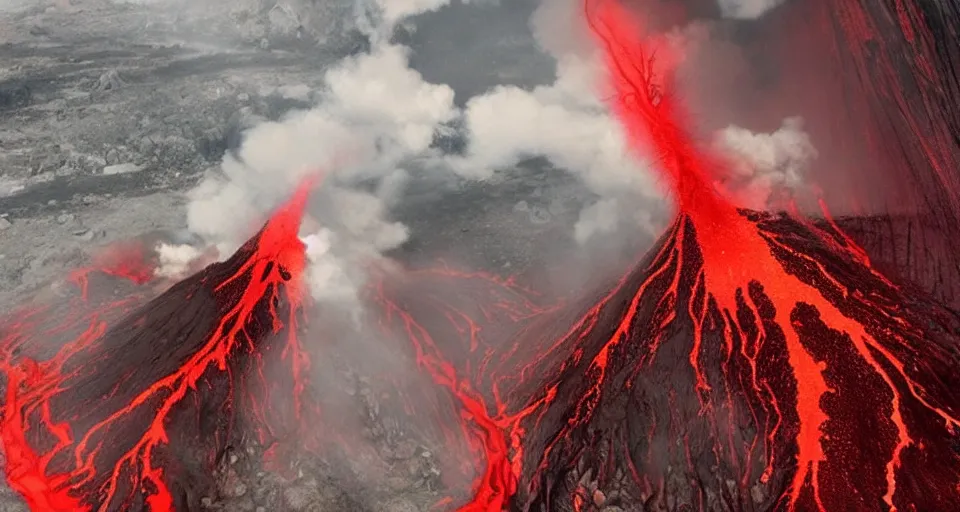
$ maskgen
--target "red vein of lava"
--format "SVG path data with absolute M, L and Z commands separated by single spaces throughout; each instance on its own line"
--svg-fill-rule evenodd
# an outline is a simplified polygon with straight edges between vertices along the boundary
M 885 490 L 880 497 L 891 510 L 895 509 L 903 453 L 920 439 L 907 427 L 905 403 L 918 404 L 940 419 L 947 438 L 960 427 L 955 404 L 945 404 L 912 378 L 896 351 L 911 350 L 911 337 L 924 336 L 897 308 L 897 304 L 871 290 L 868 297 L 814 256 L 792 248 L 788 234 L 769 232 L 711 186 L 714 174 L 722 174 L 724 160 L 710 153 L 689 135 L 683 104 L 672 89 L 674 70 L 679 58 L 660 36 L 644 36 L 638 19 L 614 0 L 584 0 L 585 17 L 601 48 L 615 94 L 609 106 L 624 126 L 633 150 L 656 155 L 656 163 L 678 204 L 676 223 L 636 283 L 629 274 L 558 337 L 546 341 L 539 357 L 506 370 L 512 374 L 482 376 L 491 383 L 494 411 L 488 410 L 467 376 L 459 375 L 426 330 L 410 314 L 403 319 L 422 365 L 461 400 L 465 418 L 475 423 L 463 432 L 478 439 L 486 458 L 486 472 L 475 483 L 475 497 L 460 510 L 500 510 L 510 502 L 524 476 L 524 497 L 552 507 L 551 495 L 567 469 L 550 465 L 575 464 L 587 451 L 581 430 L 593 428 L 594 415 L 618 378 L 628 390 L 647 365 L 652 367 L 671 324 L 693 325 L 688 356 L 701 417 L 714 415 L 712 454 L 717 465 L 726 457 L 744 487 L 750 483 L 753 449 L 762 442 L 763 471 L 758 481 L 768 483 L 777 469 L 786 471 L 788 481 L 777 490 L 775 508 L 797 509 L 804 494 L 806 506 L 824 510 L 822 468 L 831 467 L 828 426 L 833 422 L 826 404 L 843 392 L 827 384 L 833 361 L 816 354 L 799 333 L 804 324 L 792 317 L 802 307 L 813 307 L 820 321 L 854 357 L 880 380 L 890 398 L 880 411 L 875 439 L 889 435 L 893 443 L 883 447 Z M 899 289 L 871 267 L 866 253 L 825 214 L 829 230 L 802 219 L 795 221 L 841 260 L 869 272 L 878 285 L 892 294 Z M 688 475 L 697 475 L 695 460 L 676 390 L 667 389 L 667 419 L 654 418 L 646 435 L 652 439 L 659 424 L 681 443 Z M 746 394 L 746 409 L 758 430 L 742 457 L 729 428 L 721 432 L 719 420 L 736 423 L 732 382 L 739 381 Z M 634 461 L 624 442 L 626 469 L 638 486 L 662 507 L 667 484 L 664 473 L 650 475 Z M 760 374 L 762 350 L 771 338 L 783 342 L 785 381 L 775 385 Z M 873 314 L 903 330 L 895 332 L 859 321 L 831 301 L 840 298 L 874 308 Z M 706 365 L 706 335 L 719 332 L 719 371 L 727 377 L 721 395 L 714 390 Z M 525 385 L 542 383 L 532 399 L 516 404 L 504 400 L 511 383 Z M 626 380 L 608 373 L 616 358 L 638 353 Z M 576 510 L 590 507 L 590 495 L 580 483 L 565 497 Z M 786 259 L 806 265 L 815 276 L 808 283 L 787 266 Z M 477 342 L 468 317 L 462 316 L 469 326 L 459 331 L 474 352 Z M 653 298 L 653 317 L 639 317 L 639 307 L 648 294 Z M 696 505 L 703 509 L 707 500 L 703 486 L 694 481 Z M 728 375 L 734 356 L 746 361 L 738 376 Z M 483 373 L 496 371 L 488 354 L 480 368 Z M 572 370 L 581 387 L 569 387 L 564 379 Z M 554 369 L 546 359 L 550 354 L 564 354 Z M 505 362 L 521 349 L 515 344 L 502 356 Z M 611 471 L 613 460 L 607 457 L 598 474 Z M 612 309 L 619 315 L 613 324 L 603 316 Z M 537 452 L 529 453 L 528 438 L 535 437 Z M 404 316 L 403 310 L 393 303 L 389 313 Z M 655 328 L 637 326 L 650 321 Z M 602 438 L 612 449 L 613 439 Z M 643 347 L 622 347 L 626 342 Z
M 755 225 L 749 222 L 711 187 L 710 171 L 717 169 L 718 163 L 700 150 L 678 124 L 680 108 L 674 96 L 662 93 L 653 76 L 650 43 L 639 37 L 631 13 L 610 0 L 586 0 L 587 20 L 602 45 L 613 84 L 619 95 L 611 106 L 621 122 L 626 126 L 636 148 L 642 149 L 648 141 L 659 158 L 660 168 L 673 190 L 680 214 L 692 223 L 703 258 L 702 268 L 705 290 L 727 316 L 737 311 L 736 294 L 754 280 L 762 283 L 777 312 L 776 319 L 787 339 L 788 354 L 797 387 L 797 412 L 800 418 L 799 431 L 796 436 L 798 469 L 789 490 L 789 503 L 793 508 L 808 478 L 820 510 L 818 467 L 825 457 L 821 441 L 823 423 L 828 419 L 820 404 L 821 398 L 830 391 L 823 376 L 824 364 L 814 359 L 789 324 L 788 313 L 801 303 L 814 306 L 828 326 L 847 335 L 857 352 L 888 385 L 893 396 L 889 418 L 897 430 L 898 441 L 887 468 L 888 491 L 884 499 L 894 511 L 893 496 L 896 491 L 896 471 L 901 451 L 912 441 L 900 414 L 900 396 L 889 375 L 868 349 L 878 350 L 898 369 L 899 377 L 907 381 L 914 398 L 931 408 L 950 425 L 960 425 L 956 418 L 924 401 L 922 389 L 905 374 L 902 363 L 870 337 L 865 326 L 841 313 L 820 291 L 788 273 L 772 252 L 768 242 Z M 698 387 L 705 387 L 706 376 L 701 373 L 697 364 L 699 345 L 695 340 L 690 360 L 697 374 Z M 691 314 L 700 332 L 702 325 L 691 308 Z M 670 69 L 662 70 L 665 83 L 669 83 Z M 676 243 L 683 245 L 682 235 Z
M 473 483 L 473 498 L 457 509 L 463 512 L 482 512 L 505 509 L 509 499 L 516 491 L 517 475 L 505 435 L 503 421 L 495 414 L 491 414 L 484 397 L 473 389 L 470 380 L 459 374 L 455 366 L 447 360 L 431 334 L 416 318 L 391 299 L 381 281 L 374 289 L 375 299 L 379 302 L 384 316 L 381 322 L 385 326 L 398 319 L 414 349 L 417 365 L 427 371 L 435 383 L 448 390 L 461 407 L 461 430 L 477 460 L 486 461 Z M 469 352 L 477 351 L 481 329 L 469 316 L 449 304 L 433 303 L 441 315 L 451 323 L 465 341 Z M 489 280 L 508 289 L 515 286 L 512 280 L 501 280 L 495 276 L 479 273 L 463 273 L 444 267 L 428 270 L 433 274 L 468 280 Z M 520 311 L 536 309 L 527 301 L 518 309 L 507 303 L 498 303 L 493 306 L 516 321 L 529 314 Z M 425 271 L 412 271 L 412 277 Z M 451 500 L 443 500 L 437 507 Z
M 299 224 L 314 180 L 306 180 L 287 203 L 277 210 L 255 239 L 251 254 L 232 276 L 214 287 L 214 293 L 227 293 L 227 287 L 242 276 L 251 276 L 238 295 L 229 297 L 231 306 L 222 315 L 216 328 L 199 349 L 179 368 L 155 382 L 85 432 L 75 441 L 68 422 L 55 423 L 50 414 L 50 399 L 65 391 L 60 385 L 67 376 L 61 371 L 65 360 L 105 334 L 106 324 L 94 319 L 87 330 L 50 360 L 37 363 L 29 361 L 16 367 L 4 360 L 3 368 L 9 379 L 2 421 L 2 435 L 7 461 L 7 477 L 13 487 L 24 495 L 33 510 L 58 511 L 87 511 L 96 508 L 88 504 L 89 496 L 77 496 L 75 489 L 98 477 L 95 462 L 100 451 L 112 440 L 102 434 L 127 415 L 151 403 L 155 409 L 149 423 L 130 448 L 115 461 L 111 472 L 97 491 L 97 510 L 105 512 L 114 506 L 121 480 L 129 478 L 131 467 L 139 477 L 133 483 L 146 491 L 146 505 L 151 512 L 173 511 L 173 498 L 164 479 L 164 468 L 154 461 L 154 449 L 168 443 L 167 422 L 174 407 L 192 390 L 196 390 L 200 379 L 211 366 L 228 372 L 228 359 L 235 351 L 245 349 L 240 344 L 243 338 L 252 343 L 252 337 L 246 330 L 257 306 L 267 300 L 270 316 L 269 332 L 276 334 L 286 327 L 289 335 L 281 358 L 290 360 L 295 381 L 294 398 L 298 412 L 303 389 L 302 376 L 308 362 L 297 337 L 297 314 L 306 299 L 301 281 L 305 260 L 304 244 L 298 238 Z M 56 446 L 39 455 L 26 439 L 27 417 L 39 408 L 44 426 L 58 441 Z M 75 469 L 66 474 L 50 474 L 48 465 L 64 450 L 71 450 Z M 280 319 L 276 307 L 281 286 L 290 307 L 288 318 Z M 137 280 L 145 276 L 136 266 L 120 266 L 117 272 Z M 85 275 L 80 274 L 77 280 L 86 296 Z

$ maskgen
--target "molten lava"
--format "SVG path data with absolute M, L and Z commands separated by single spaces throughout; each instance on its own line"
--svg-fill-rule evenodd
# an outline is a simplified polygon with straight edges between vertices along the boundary
M 12 487 L 23 495 L 33 511 L 191 510 L 208 489 L 217 461 L 238 437 L 240 427 L 259 433 L 263 442 L 275 441 L 294 433 L 304 391 L 303 375 L 308 365 L 299 336 L 305 297 L 301 277 L 305 262 L 304 247 L 297 235 L 310 184 L 306 182 L 260 231 L 225 262 L 215 263 L 149 301 L 140 300 L 144 292 L 116 303 L 88 297 L 86 284 L 89 277 L 120 274 L 142 283 L 150 274 L 142 268 L 114 258 L 101 270 L 77 275 L 85 293 L 63 315 L 52 309 L 37 309 L 4 324 L 1 369 L 8 380 L 0 432 L 7 461 L 6 476 Z
M 478 389 L 491 389 L 496 384 L 483 379 L 493 373 L 487 370 L 503 358 L 516 357 L 519 350 L 525 360 L 530 354 L 520 346 L 502 354 L 503 340 L 513 338 L 539 316 L 552 309 L 538 305 L 535 294 L 512 281 L 477 272 L 461 272 L 445 267 L 408 271 L 399 279 L 386 275 L 371 291 L 371 301 L 381 313 L 380 324 L 389 333 L 399 334 L 410 341 L 416 365 L 429 374 L 434 383 L 448 393 L 449 401 L 429 412 L 441 426 L 447 410 L 459 411 L 459 426 L 441 432 L 448 451 L 452 451 L 459 460 L 459 467 L 451 467 L 447 470 L 473 479 L 474 496 L 460 511 L 499 511 L 507 507 L 509 498 L 516 492 L 516 480 L 503 427 L 492 419 L 488 412 L 499 399 L 483 395 Z M 421 399 L 417 406 L 433 402 Z M 503 376 L 522 378 L 522 373 Z
M 960 510 L 960 360 L 960 316 L 913 287 L 896 284 L 874 269 L 865 253 L 832 223 L 742 210 L 717 193 L 711 184 L 725 163 L 692 139 L 670 79 L 677 58 L 663 40 L 643 36 L 632 13 L 610 0 L 586 0 L 586 17 L 603 50 L 616 95 L 611 105 L 638 151 L 653 154 L 679 206 L 676 220 L 649 256 L 599 300 L 532 318 L 511 343 L 470 359 L 462 336 L 439 337 L 410 315 L 403 320 L 423 365 L 461 401 L 465 429 L 485 446 L 486 469 L 473 498 L 460 510 L 598 510 L 607 504 L 658 510 Z M 563 320 L 579 309 L 577 321 Z
M 880 217 L 884 243 L 874 246 L 871 234 L 862 239 L 855 224 L 850 233 L 877 261 L 884 258 L 900 273 L 956 309 L 960 308 L 960 172 L 960 45 L 946 43 L 960 38 L 960 2 L 948 1 L 894 0 L 810 0 L 785 3 L 756 25 L 758 38 L 748 45 L 751 58 L 772 63 L 778 68 L 771 80 L 757 77 L 757 84 L 742 84 L 741 109 L 748 119 L 737 119 L 740 125 L 764 126 L 792 113 L 802 115 L 821 158 L 807 171 L 808 181 L 822 188 L 822 198 L 835 214 Z M 882 218 L 891 213 L 896 221 Z

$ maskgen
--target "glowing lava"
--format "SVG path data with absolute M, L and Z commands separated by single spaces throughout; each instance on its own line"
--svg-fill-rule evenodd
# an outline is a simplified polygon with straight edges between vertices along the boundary
M 517 480 L 503 426 L 492 417 L 492 405 L 499 402 L 499 397 L 478 392 L 477 387 L 497 389 L 499 383 L 485 382 L 484 377 L 501 358 L 515 356 L 511 351 L 501 352 L 503 340 L 512 338 L 533 320 L 548 310 L 531 300 L 532 293 L 513 282 L 482 273 L 459 272 L 445 267 L 404 272 L 401 276 L 384 276 L 371 291 L 371 301 L 381 313 L 380 323 L 388 333 L 398 334 L 409 340 L 417 366 L 429 374 L 435 384 L 449 393 L 449 402 L 428 412 L 443 426 L 447 410 L 459 411 L 457 429 L 447 429 L 442 433 L 448 450 L 459 460 L 459 467 L 451 467 L 447 470 L 473 479 L 472 489 L 475 495 L 458 510 L 476 512 L 507 509 L 509 499 L 516 491 Z M 430 402 L 420 399 L 418 406 Z
M 638 151 L 653 155 L 679 206 L 676 220 L 651 254 L 598 301 L 534 317 L 510 344 L 475 359 L 462 359 L 464 338 L 427 336 L 417 321 L 428 317 L 411 314 L 403 318 L 422 364 L 457 397 L 478 438 L 486 439 L 486 478 L 479 480 L 475 497 L 461 510 L 597 510 L 607 505 L 654 510 L 796 510 L 801 511 L 960 510 L 960 360 L 960 316 L 912 287 L 898 286 L 873 269 L 862 250 L 832 224 L 738 209 L 709 185 L 725 163 L 693 140 L 683 117 L 682 101 L 672 93 L 671 72 L 676 60 L 665 42 L 643 36 L 633 14 L 611 0 L 586 0 L 586 17 L 604 52 L 615 95 L 611 105 Z M 504 476 L 506 445 L 512 474 Z M 570 311 L 579 311 L 579 319 L 569 321 Z
M 300 278 L 305 264 L 304 247 L 297 236 L 311 182 L 302 185 L 291 200 L 279 209 L 258 233 L 225 262 L 213 264 L 146 303 L 133 297 L 119 304 L 98 302 L 94 306 L 85 292 L 63 317 L 42 309 L 12 319 L 4 325 L 1 368 L 8 382 L 0 431 L 7 461 L 6 478 L 35 511 L 87 511 L 145 510 L 155 512 L 192 509 L 209 488 L 217 460 L 237 438 L 239 427 L 252 428 L 265 443 L 290 435 L 302 406 L 303 376 L 308 364 L 299 337 L 305 296 Z M 81 285 L 93 274 L 125 275 L 136 281 L 144 281 L 143 269 L 115 259 L 115 264 L 82 277 Z
M 722 162 L 708 154 L 687 135 L 679 99 L 671 93 L 669 51 L 652 40 L 642 39 L 630 13 L 611 1 L 587 1 L 587 18 L 604 51 L 617 95 L 612 107 L 639 149 L 654 153 L 678 203 L 678 219 L 645 269 L 635 271 L 590 317 L 618 310 L 616 323 L 596 322 L 590 333 L 577 332 L 578 363 L 561 365 L 556 375 L 543 383 L 543 410 L 524 422 L 524 475 L 529 481 L 526 500 L 553 506 L 560 500 L 578 503 L 576 487 L 560 483 L 577 467 L 578 478 L 588 468 L 600 485 L 609 485 L 617 472 L 630 476 L 626 491 L 635 498 L 660 501 L 666 508 L 842 510 L 945 510 L 959 507 L 960 457 L 955 450 L 960 404 L 956 389 L 960 382 L 956 315 L 930 300 L 911 296 L 875 272 L 842 234 L 793 219 L 737 210 L 709 185 Z M 545 419 L 567 417 L 560 425 Z

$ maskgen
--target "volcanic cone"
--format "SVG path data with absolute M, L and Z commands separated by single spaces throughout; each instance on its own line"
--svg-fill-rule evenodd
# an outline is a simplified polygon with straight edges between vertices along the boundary
M 637 152 L 652 154 L 678 206 L 676 219 L 652 252 L 610 289 L 534 320 L 494 356 L 462 359 L 463 339 L 447 336 L 447 348 L 419 328 L 410 333 L 418 354 L 428 339 L 432 369 L 460 400 L 465 421 L 485 442 L 486 472 L 461 510 L 597 510 L 610 505 L 630 510 L 960 510 L 960 348 L 960 317 L 920 288 L 893 281 L 873 267 L 867 254 L 833 223 L 740 209 L 716 191 L 711 180 L 726 164 L 692 138 L 670 77 L 678 59 L 665 39 L 645 36 L 634 14 L 612 0 L 586 0 L 586 16 L 604 54 L 615 94 L 611 104 Z M 456 375 L 471 375 L 466 383 L 456 383 Z
M 40 309 L 6 323 L 1 368 L 8 381 L 0 432 L 7 460 L 7 479 L 35 511 L 182 511 L 195 509 L 211 485 L 216 463 L 227 448 L 246 435 L 258 435 L 266 443 L 294 434 L 300 411 L 307 360 L 301 349 L 301 311 L 305 299 L 301 277 L 305 262 L 304 247 L 297 235 L 310 184 L 306 184 L 246 243 L 230 259 L 209 266 L 137 308 L 129 303 L 74 304 L 65 314 L 51 315 L 52 309 Z

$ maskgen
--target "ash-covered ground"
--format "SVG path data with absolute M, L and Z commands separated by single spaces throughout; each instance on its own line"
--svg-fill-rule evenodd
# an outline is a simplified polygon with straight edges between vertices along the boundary
M 0 2 L 0 231 L 0 301 L 7 309 L 57 281 L 109 243 L 145 235 L 173 242 L 188 241 L 185 193 L 241 143 L 244 130 L 312 104 L 328 67 L 350 53 L 364 50 L 365 41 L 343 24 L 335 2 L 319 7 L 307 2 L 209 2 L 189 3 L 66 0 L 33 2 Z M 578 180 L 550 171 L 548 163 L 534 160 L 492 180 L 474 184 L 452 176 L 414 177 L 392 215 L 411 229 L 407 242 L 390 252 L 392 257 L 415 264 L 454 251 L 459 263 L 502 273 L 543 273 L 551 249 L 578 247 L 569 234 L 591 194 Z M 404 430 L 402 419 L 384 412 L 368 377 L 345 365 L 337 385 L 356 400 L 356 414 L 389 476 L 370 486 L 361 471 L 344 471 L 350 460 L 300 460 L 293 473 L 282 476 L 262 469 L 256 443 L 238 447 L 223 460 L 220 494 L 202 499 L 207 509 L 230 511 L 426 511 L 446 496 L 432 451 L 438 449 Z M 436 41 L 411 33 L 405 35 L 415 50 L 410 61 L 430 80 L 452 84 L 458 101 L 503 82 L 521 83 L 551 71 L 552 64 L 538 53 L 526 27 L 531 6 L 521 5 L 516 17 L 478 14 L 472 29 L 439 35 Z M 467 56 L 455 60 L 444 52 L 445 38 L 469 39 Z M 0 511 L 26 510 L 18 495 L 7 489 L 0 492 Z M 591 258 L 589 251 L 570 250 L 571 258 Z M 441 16 L 464 17 L 462 8 Z M 442 18 L 431 20 L 437 28 L 448 26 Z M 602 255 L 612 263 L 620 259 L 603 250 Z M 637 240 L 619 245 L 626 252 Z

